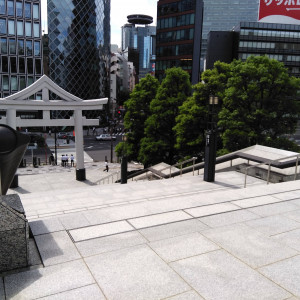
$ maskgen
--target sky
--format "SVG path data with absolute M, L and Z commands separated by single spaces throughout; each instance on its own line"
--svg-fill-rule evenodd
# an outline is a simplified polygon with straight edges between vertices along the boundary
M 131 14 L 142 14 L 149 15 L 153 17 L 153 23 L 149 25 L 156 26 L 157 0 L 111 0 L 111 44 L 117 44 L 120 48 L 121 44 L 121 27 L 127 23 L 127 16 Z M 46 28 L 47 26 L 46 16 L 47 6 L 47 0 L 41 0 L 42 14 L 42 28 L 47 32 Z

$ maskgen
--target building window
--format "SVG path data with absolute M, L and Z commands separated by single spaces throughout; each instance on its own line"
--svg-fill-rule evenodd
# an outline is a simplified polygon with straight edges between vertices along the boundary
M 16 57 L 10 57 L 10 67 L 11 73 L 17 73 L 17 64 Z
M 19 17 L 23 17 L 23 9 L 22 2 L 16 2 L 16 16 Z
M 2 38 L 0 39 L 1 49 L 1 54 L 7 54 L 7 40 L 6 38 Z
M 20 80 L 19 78 L 20 82 L 20 90 L 24 89 L 25 87 L 26 89 L 26 81 L 25 76 L 20 76 Z
M 16 54 L 16 40 L 14 39 L 9 39 L 9 53 L 12 54 Z
M 9 89 L 9 79 L 7 75 L 3 75 L 2 80 L 2 88 L 4 91 L 8 91 Z
M 34 44 L 34 55 L 36 56 L 40 56 L 41 55 L 40 48 L 40 42 L 39 41 L 35 41 Z
M 31 22 L 26 22 L 25 25 L 25 33 L 27 37 L 31 37 L 32 35 Z
M 24 55 L 25 51 L 24 53 L 24 40 L 18 40 L 18 54 L 20 55 Z
M 8 34 L 11 35 L 15 35 L 15 24 L 14 20 L 8 20 Z
M 28 76 L 27 81 L 27 86 L 30 86 L 34 81 L 33 82 L 33 77 L 32 76 Z
M 19 73 L 25 73 L 25 58 L 23 57 L 19 57 Z
M 33 59 L 31 58 L 27 58 L 27 71 L 29 74 L 33 74 Z
M 1 58 L 2 72 L 4 72 L 8 73 L 8 57 L 6 56 L 2 56 Z
M 39 4 L 33 4 L 33 18 L 35 19 L 39 19 Z
M 31 20 L 31 4 L 26 2 L 25 5 L 25 18 L 30 18 Z
M 10 16 L 14 16 L 14 2 L 12 1 L 7 1 L 7 14 Z
M 17 76 L 11 76 L 11 90 L 14 91 L 18 90 L 18 87 Z
M 7 33 L 6 26 L 6 19 L 0 19 L 0 34 L 6 34 Z
M 22 19 L 21 21 L 17 21 L 17 35 L 19 36 L 23 36 L 24 34 L 23 23 Z
M 39 23 L 34 23 L 33 27 L 34 33 L 34 37 L 36 38 L 40 37 L 40 28 Z
M 32 56 L 32 49 L 33 51 L 32 46 L 32 41 L 26 41 L 26 55 L 28 56 Z
M 41 73 L 41 60 L 40 59 L 36 59 L 35 62 L 35 73 L 38 75 L 42 74 Z
M 0 0 L 0 14 L 3 14 L 4 16 L 5 12 L 5 0 Z

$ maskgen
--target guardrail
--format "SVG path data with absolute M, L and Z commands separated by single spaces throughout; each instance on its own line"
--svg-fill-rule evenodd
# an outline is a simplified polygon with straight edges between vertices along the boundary
M 103 178 L 102 178 L 95 183 L 100 185 L 101 183 L 101 181 L 104 185 L 106 180 L 108 185 L 109 183 L 111 178 L 111 183 L 114 183 L 114 177 L 116 176 L 116 180 L 115 181 L 118 181 L 120 178 L 121 171 L 116 171 L 118 172 L 115 172 Z
M 268 185 L 269 184 L 270 178 L 271 168 L 272 166 L 276 168 L 278 168 L 291 167 L 295 165 L 295 169 L 294 180 L 296 180 L 297 176 L 297 172 L 299 161 L 300 154 L 290 156 L 281 158 L 275 160 L 271 160 L 254 165 L 243 168 L 245 171 L 244 188 L 246 188 L 247 182 L 248 170 L 252 168 L 255 168 L 260 166 L 267 165 L 268 167 L 267 180 L 266 180 Z M 282 164 L 278 163 L 283 160 L 291 159 L 294 158 L 295 158 L 295 160 L 281 163 Z

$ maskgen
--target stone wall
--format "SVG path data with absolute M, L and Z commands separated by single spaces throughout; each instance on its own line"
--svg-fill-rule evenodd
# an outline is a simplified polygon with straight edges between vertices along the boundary
M 24 210 L 22 204 L 18 195 L 8 195 L 6 196 L 0 196 L 0 273 L 28 266 L 29 254 L 29 230 L 28 221 L 26 220 Z

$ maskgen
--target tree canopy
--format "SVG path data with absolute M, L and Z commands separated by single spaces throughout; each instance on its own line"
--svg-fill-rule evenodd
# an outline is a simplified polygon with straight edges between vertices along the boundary
M 124 143 L 119 143 L 116 148 L 117 155 L 121 156 L 126 153 L 129 160 L 137 160 L 140 149 L 140 142 L 144 135 L 144 131 L 145 123 L 146 119 L 150 116 L 150 102 L 155 98 L 157 90 L 159 85 L 159 81 L 151 75 L 146 75 L 146 77 L 140 80 L 140 81 L 135 87 L 128 100 L 124 104 L 126 111 L 124 118 L 124 128 L 127 132 L 127 136 L 126 149 L 124 147 Z
M 300 79 L 288 75 L 287 70 L 282 63 L 264 56 L 251 56 L 244 62 L 237 60 L 230 64 L 231 70 L 231 75 L 228 80 L 224 94 L 223 102 L 219 117 L 218 125 L 221 129 L 221 136 L 223 144 L 223 148 L 231 152 L 255 144 L 268 144 L 270 140 L 274 141 L 282 135 L 295 132 L 296 127 L 299 116 L 299 105 L 296 99 L 300 84 Z
M 191 94 L 191 85 L 189 75 L 188 73 L 180 68 L 173 68 L 166 70 L 166 75 L 158 89 L 155 99 L 151 100 L 150 109 L 151 114 L 145 123 L 145 136 L 142 140 L 139 156 L 139 160 L 145 165 L 154 164 L 163 161 L 171 164 L 175 162 L 177 154 L 177 150 L 175 148 L 176 138 L 173 128 L 176 124 L 175 120 L 179 112 L 179 108 L 187 99 Z

